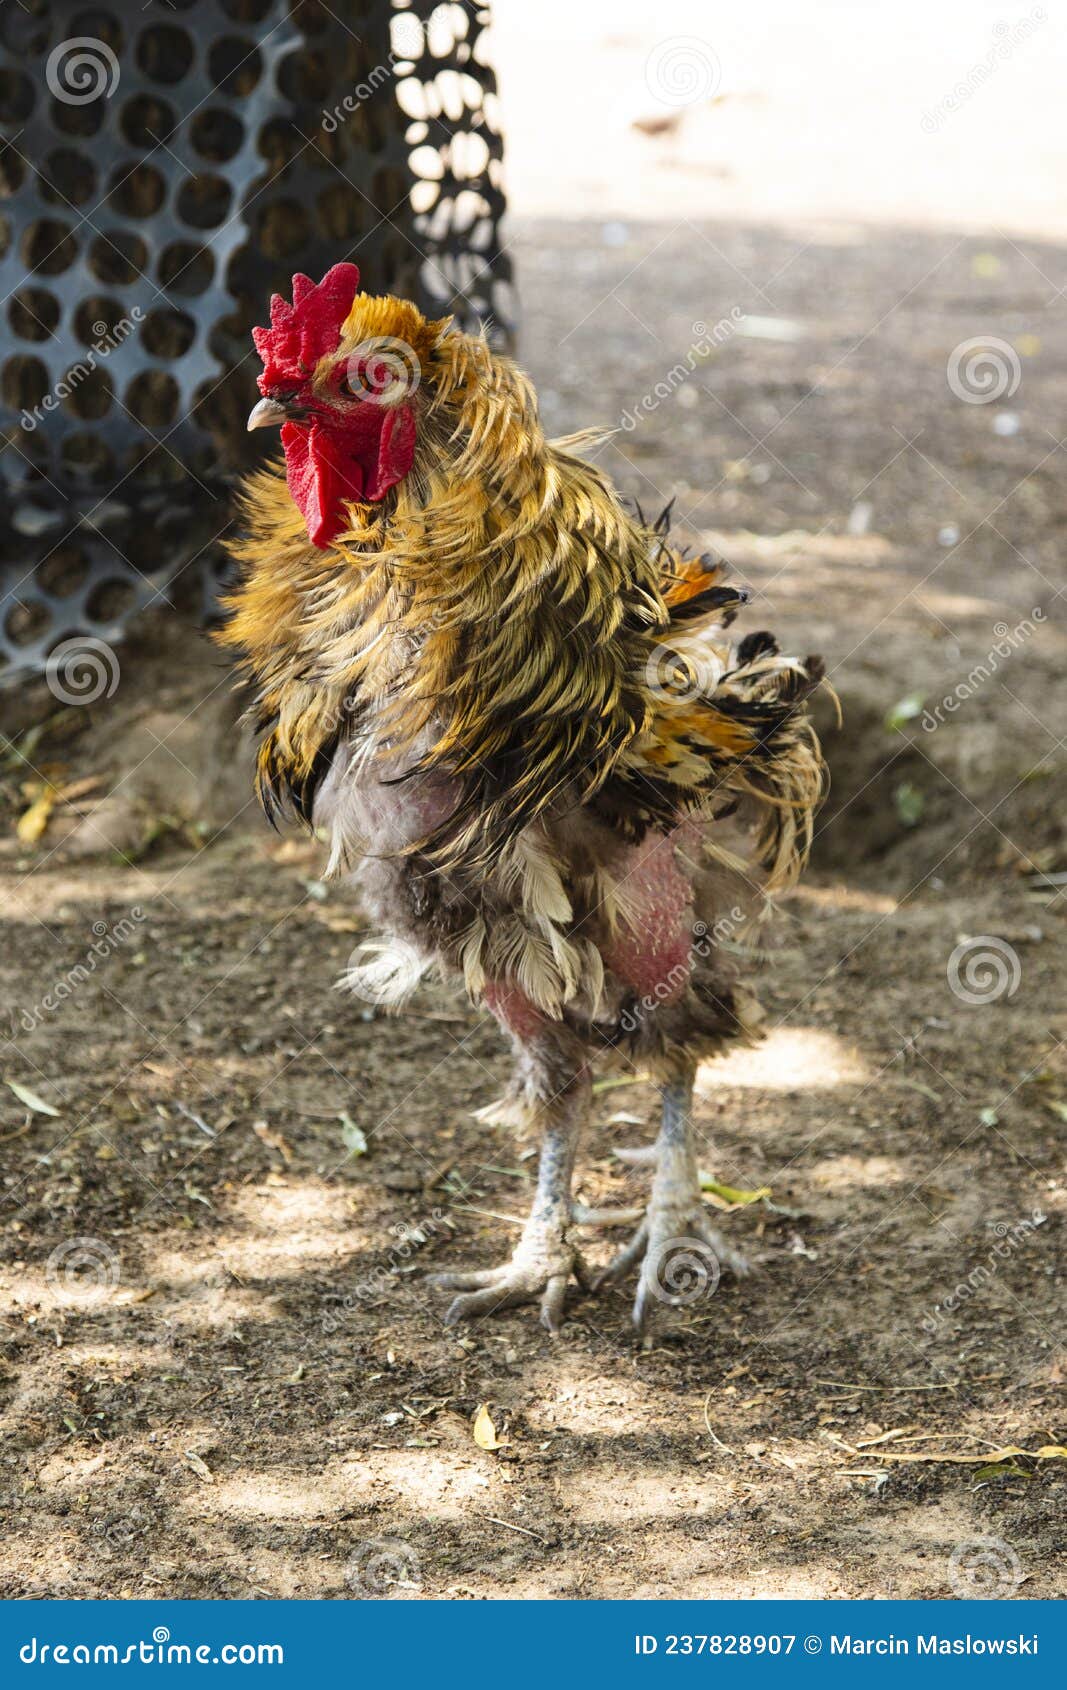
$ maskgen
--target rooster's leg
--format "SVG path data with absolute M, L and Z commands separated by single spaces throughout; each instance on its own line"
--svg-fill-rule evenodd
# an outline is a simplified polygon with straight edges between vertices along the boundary
M 694 1075 L 691 1070 L 661 1087 L 662 1124 L 657 1143 L 652 1191 L 646 1215 L 631 1241 L 602 1274 L 601 1282 L 617 1277 L 643 1257 L 632 1319 L 642 1333 L 657 1302 L 670 1307 L 685 1306 L 713 1293 L 724 1266 L 739 1276 L 747 1271 L 747 1264 L 712 1224 L 701 1196 L 692 1129 L 692 1096 Z
M 434 1274 L 431 1282 L 444 1289 L 459 1292 L 446 1313 L 446 1325 L 522 1303 L 540 1300 L 542 1325 L 554 1333 L 561 1324 L 567 1287 L 572 1274 L 584 1271 L 567 1233 L 571 1217 L 570 1194 L 577 1143 L 588 1110 L 591 1091 L 589 1071 L 582 1058 L 567 1062 L 561 1084 L 558 1040 L 547 1045 L 535 1040 L 519 1048 L 519 1080 L 530 1104 L 544 1124 L 537 1185 L 532 1208 L 511 1261 L 496 1269 Z

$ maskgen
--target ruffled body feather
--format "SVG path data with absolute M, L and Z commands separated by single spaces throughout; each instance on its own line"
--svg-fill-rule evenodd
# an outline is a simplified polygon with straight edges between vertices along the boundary
M 651 527 L 627 510 L 600 469 L 577 455 L 593 437 L 545 440 L 529 380 L 483 341 L 424 324 L 416 455 L 408 477 L 378 505 L 350 504 L 348 526 L 327 552 L 312 546 L 278 470 L 257 475 L 245 487 L 246 538 L 236 549 L 243 571 L 224 639 L 239 648 L 258 697 L 259 789 L 269 814 L 290 804 L 329 835 L 333 872 L 359 868 L 372 905 L 404 954 L 395 969 L 379 954 L 371 964 L 383 995 L 402 995 L 434 964 L 460 971 L 473 998 L 515 996 L 541 1016 L 596 1028 L 602 1042 L 652 1057 L 677 1043 L 709 1048 L 752 1027 L 751 1004 L 736 982 L 731 950 L 769 891 L 790 881 L 804 864 L 824 770 L 803 701 L 822 676 L 818 662 L 784 658 L 766 634 L 735 642 L 729 627 L 744 599 L 716 563 L 683 557 L 668 542 L 665 521 Z M 371 307 L 384 311 L 372 328 L 396 333 L 395 301 L 358 300 L 350 333 L 366 335 Z M 700 943 L 730 911 L 730 934 Z M 657 950 L 656 937 L 667 909 L 672 938 Z

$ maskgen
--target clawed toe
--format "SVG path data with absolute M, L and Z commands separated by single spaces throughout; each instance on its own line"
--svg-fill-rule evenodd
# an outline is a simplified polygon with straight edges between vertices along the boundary
M 428 1276 L 429 1283 L 439 1289 L 463 1292 L 470 1292 L 489 1286 L 496 1278 L 501 1270 L 468 1270 L 470 1271 L 434 1272 Z
M 541 1323 L 550 1332 L 557 1333 L 562 1322 L 568 1284 L 572 1273 L 583 1286 L 589 1283 L 588 1271 L 577 1253 L 564 1247 L 550 1259 L 524 1259 L 520 1253 L 510 1262 L 496 1269 L 434 1273 L 429 1281 L 440 1289 L 459 1291 L 444 1316 L 444 1325 L 450 1328 L 464 1321 L 529 1302 L 540 1301 Z
M 644 1334 L 657 1305 L 672 1308 L 686 1308 L 715 1294 L 724 1269 L 739 1277 L 748 1272 L 748 1265 L 742 1254 L 727 1243 L 700 1207 L 686 1214 L 651 1210 L 628 1243 L 599 1275 L 595 1287 L 617 1280 L 640 1259 L 641 1265 L 632 1318 L 638 1332 Z
M 639 1257 L 647 1241 L 648 1235 L 647 1221 L 642 1220 L 629 1243 L 618 1253 L 596 1278 L 594 1284 L 595 1289 L 618 1278 L 628 1270 Z

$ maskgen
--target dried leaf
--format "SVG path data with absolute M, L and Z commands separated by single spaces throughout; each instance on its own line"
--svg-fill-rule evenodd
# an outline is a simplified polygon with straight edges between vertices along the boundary
M 34 845 L 38 843 L 46 830 L 57 796 L 55 789 L 48 785 L 34 800 L 20 817 L 16 825 L 16 834 L 21 843 L 28 845 Z
M 341 1133 L 342 1141 L 349 1152 L 350 1156 L 359 1156 L 367 1153 L 368 1146 L 364 1131 L 343 1111 L 338 1117 L 341 1124 Z
M 891 1076 L 892 1083 L 899 1085 L 916 1092 L 935 1102 L 941 1102 L 940 1096 L 934 1089 L 922 1082 L 906 1076 Z
M 267 1146 L 277 1151 L 282 1157 L 286 1165 L 291 1165 L 293 1157 L 291 1148 L 286 1140 L 281 1134 L 271 1130 L 266 1122 L 261 1120 L 252 1123 L 252 1129 L 257 1138 Z
M 61 1111 L 41 1098 L 29 1088 L 14 1080 L 5 1080 L 5 1084 L 24 1105 L 35 1112 L 56 1118 L 60 1116 Z
M 472 1433 L 475 1443 L 482 1449 L 490 1451 L 505 1447 L 510 1443 L 509 1439 L 498 1439 L 495 1425 L 491 1417 L 487 1402 L 478 1406 L 473 1420 Z
M 1067 1459 L 1067 1447 L 1060 1445 L 1047 1445 L 1036 1451 L 1027 1451 L 1017 1446 L 1011 1446 L 975 1454 L 952 1452 L 913 1452 L 877 1451 L 873 1454 L 878 1460 L 915 1463 L 946 1463 L 968 1465 L 998 1466 L 1017 1457 L 1034 1460 Z
M 593 1081 L 592 1088 L 593 1095 L 597 1095 L 609 1090 L 645 1083 L 648 1077 L 644 1072 L 603 1076 Z
M 55 803 L 60 804 L 72 803 L 82 797 L 86 796 L 98 788 L 102 783 L 103 777 L 99 775 L 91 775 L 65 784 L 55 793 Z
M 922 695 L 913 694 L 901 699 L 890 708 L 885 718 L 885 726 L 888 731 L 901 731 L 907 722 L 913 720 L 921 714 L 924 702 Z
M 703 1174 L 700 1179 L 701 1189 L 720 1201 L 720 1204 L 730 1209 L 747 1206 L 771 1196 L 771 1188 L 764 1186 L 750 1190 L 734 1188 Z
M 214 1485 L 215 1481 L 214 1476 L 204 1460 L 194 1451 L 185 1451 L 185 1457 L 186 1463 L 193 1472 L 205 1483 Z

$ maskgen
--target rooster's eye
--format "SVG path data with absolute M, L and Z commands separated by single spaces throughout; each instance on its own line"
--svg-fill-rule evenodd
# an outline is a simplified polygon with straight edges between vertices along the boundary
M 373 391 L 373 386 L 364 369 L 359 369 L 353 372 L 349 370 L 345 372 L 339 385 L 339 393 L 345 397 L 356 399 L 369 392 Z

